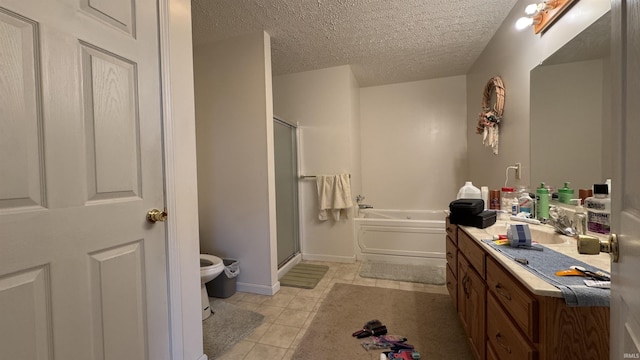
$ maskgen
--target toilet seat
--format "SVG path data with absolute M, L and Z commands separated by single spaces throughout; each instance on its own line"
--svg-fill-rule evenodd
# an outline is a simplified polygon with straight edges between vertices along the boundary
M 200 270 L 201 276 L 204 276 L 221 273 L 224 268 L 224 264 L 222 259 L 216 256 L 207 254 L 200 254 Z

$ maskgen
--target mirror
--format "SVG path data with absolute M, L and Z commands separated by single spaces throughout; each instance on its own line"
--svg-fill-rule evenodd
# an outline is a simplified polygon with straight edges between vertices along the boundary
M 610 45 L 611 13 L 607 13 L 531 71 L 530 112 L 531 191 L 542 182 L 556 190 L 563 186 L 563 182 L 569 182 L 578 198 L 578 189 L 590 189 L 594 183 L 602 183 L 612 175 L 611 152 Z

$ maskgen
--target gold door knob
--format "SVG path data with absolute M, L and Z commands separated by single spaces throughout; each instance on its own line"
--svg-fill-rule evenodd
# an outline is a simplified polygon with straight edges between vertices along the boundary
M 596 236 L 584 235 L 579 235 L 576 237 L 577 243 L 577 249 L 579 253 L 584 254 L 598 254 L 601 252 L 609 253 L 611 258 L 613 262 L 618 262 L 619 256 L 619 246 L 617 236 L 616 234 L 611 234 L 607 240 L 602 240 Z
M 167 215 L 166 211 L 161 211 L 157 209 L 152 209 L 147 212 L 147 216 L 146 217 L 148 222 L 153 223 L 159 222 L 163 222 L 167 219 Z

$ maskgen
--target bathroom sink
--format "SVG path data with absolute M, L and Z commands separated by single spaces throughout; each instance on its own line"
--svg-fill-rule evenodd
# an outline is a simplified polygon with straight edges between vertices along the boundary
M 573 238 L 557 233 L 551 226 L 545 225 L 536 225 L 528 224 L 532 236 L 532 240 L 540 244 L 562 244 L 567 243 Z M 507 232 L 506 224 L 524 224 L 520 222 L 511 221 L 507 222 L 498 222 L 493 226 L 483 229 L 491 235 L 505 235 Z

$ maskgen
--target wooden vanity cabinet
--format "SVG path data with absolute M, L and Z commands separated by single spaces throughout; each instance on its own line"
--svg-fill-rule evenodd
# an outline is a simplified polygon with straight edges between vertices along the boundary
M 447 217 L 447 287 L 457 308 L 459 316 L 465 330 L 473 353 L 476 359 L 502 360 L 513 359 L 545 360 L 550 359 L 609 359 L 609 307 L 568 307 L 562 298 L 535 295 L 488 253 L 468 234 L 461 228 L 449 223 Z M 453 237 L 450 231 L 455 232 Z

